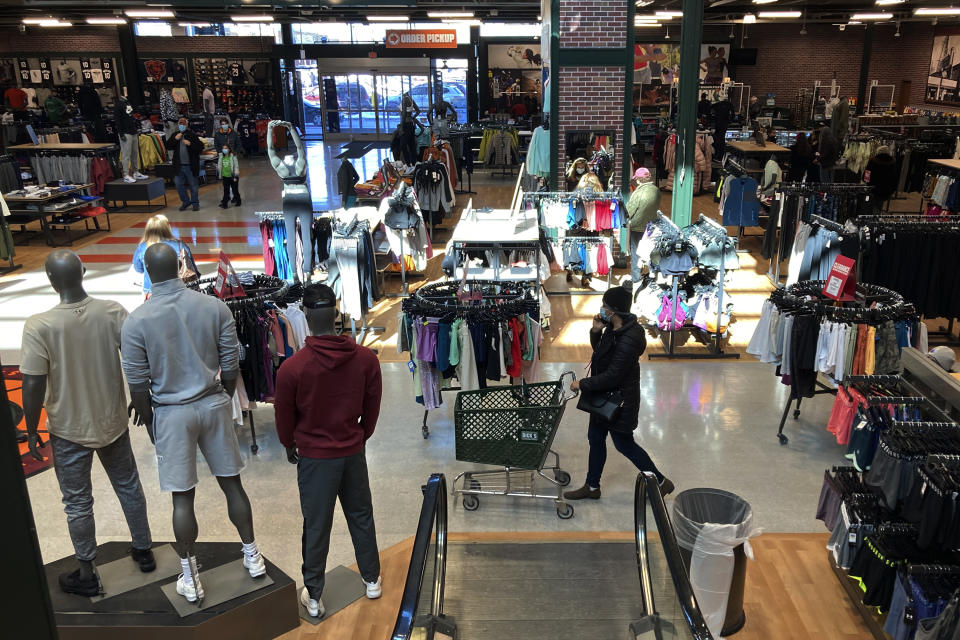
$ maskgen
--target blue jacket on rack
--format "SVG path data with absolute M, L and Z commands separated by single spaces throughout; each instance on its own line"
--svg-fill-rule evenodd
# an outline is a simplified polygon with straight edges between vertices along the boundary
M 757 196 L 758 182 L 750 177 L 740 177 L 727 180 L 725 188 L 729 189 L 724 201 L 722 220 L 723 226 L 759 226 L 759 216 L 760 202 Z

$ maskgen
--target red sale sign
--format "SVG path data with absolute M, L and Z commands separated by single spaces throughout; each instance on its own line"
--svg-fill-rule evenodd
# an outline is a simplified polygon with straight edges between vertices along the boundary
M 823 295 L 838 301 L 851 301 L 855 299 L 857 278 L 854 266 L 856 260 L 840 255 L 838 255 L 833 265 L 824 286 Z
M 245 297 L 245 293 L 238 279 L 235 271 L 227 255 L 221 249 L 219 257 L 217 276 L 214 287 L 215 294 L 221 299 Z

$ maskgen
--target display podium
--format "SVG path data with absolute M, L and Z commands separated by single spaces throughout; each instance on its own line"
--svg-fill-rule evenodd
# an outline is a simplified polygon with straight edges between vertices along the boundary
M 129 542 L 111 542 L 98 546 L 97 562 L 105 592 L 102 597 L 90 598 L 67 594 L 59 589 L 57 576 L 76 567 L 75 557 L 70 556 L 46 565 L 45 570 L 60 640 L 196 640 L 227 637 L 233 640 L 270 640 L 300 626 L 295 582 L 267 559 L 265 576 L 254 579 L 242 568 L 240 543 L 198 543 L 195 549 L 205 596 L 201 605 L 191 604 L 175 593 L 175 584 L 180 571 L 179 559 L 170 543 L 154 543 L 157 568 L 154 572 L 143 574 L 128 554 Z

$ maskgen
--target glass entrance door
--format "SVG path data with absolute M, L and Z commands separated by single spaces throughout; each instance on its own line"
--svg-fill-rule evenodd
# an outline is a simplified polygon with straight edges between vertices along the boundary
M 391 74 L 380 74 L 378 78 L 377 108 L 380 114 L 380 134 L 385 135 L 391 135 L 398 126 L 401 120 L 402 95 L 408 91 L 422 113 L 420 120 L 427 122 L 427 113 L 431 104 L 429 79 L 427 75 Z

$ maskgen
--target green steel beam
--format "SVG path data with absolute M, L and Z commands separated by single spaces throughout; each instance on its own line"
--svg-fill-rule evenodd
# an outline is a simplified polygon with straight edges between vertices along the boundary
M 681 53 L 680 58 L 677 130 L 678 137 L 671 214 L 672 220 L 681 227 L 690 224 L 692 218 L 693 198 L 693 185 L 695 172 L 696 126 L 700 52 L 702 34 L 703 0 L 682 0 L 683 18 L 681 32 Z
M 550 38 L 549 42 L 550 52 L 549 74 L 550 82 L 550 121 L 549 125 L 550 155 L 550 191 L 557 191 L 559 182 L 557 172 L 557 168 L 559 164 L 560 152 L 559 147 L 560 143 L 558 129 L 559 91 L 560 45 L 559 40 L 560 4 L 559 0 L 550 0 Z

